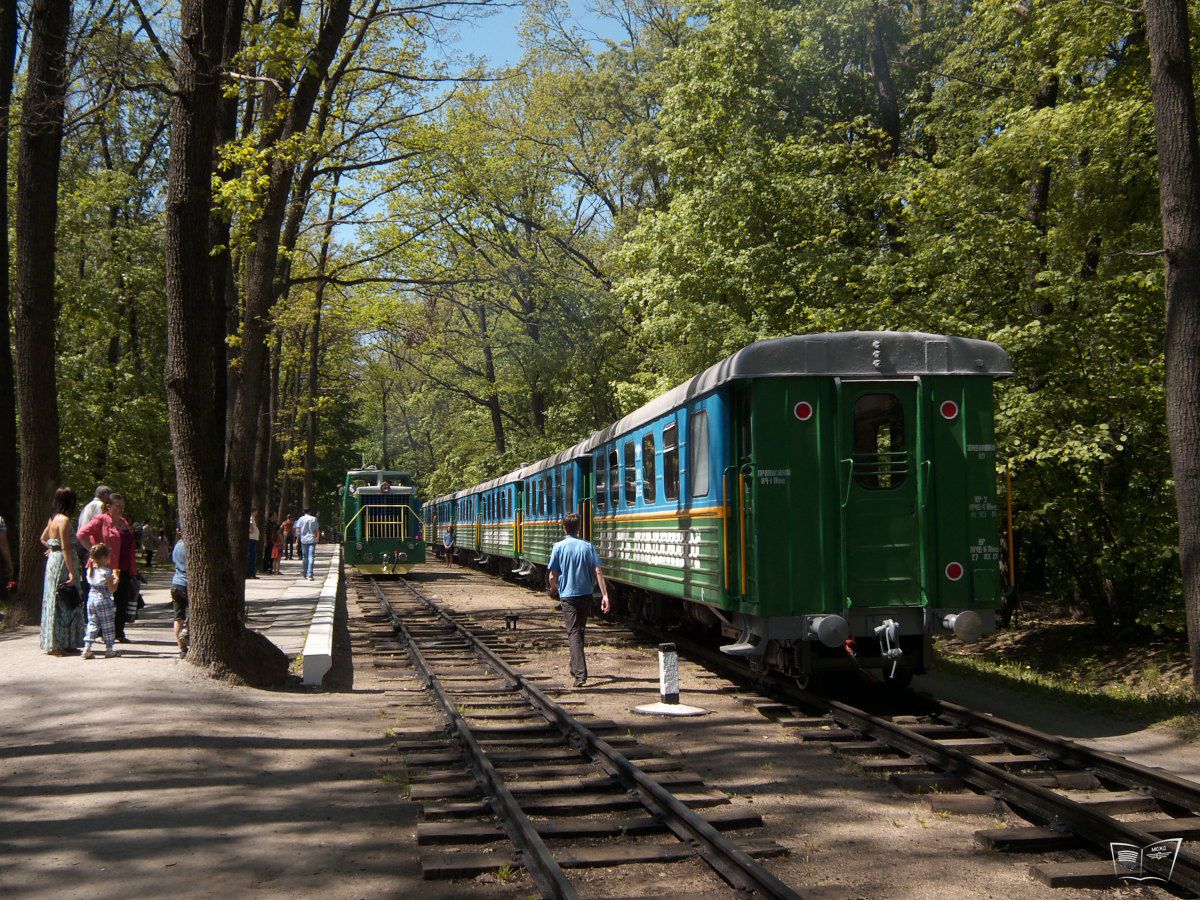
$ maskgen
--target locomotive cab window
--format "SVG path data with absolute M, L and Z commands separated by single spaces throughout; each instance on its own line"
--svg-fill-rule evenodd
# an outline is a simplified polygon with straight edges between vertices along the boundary
M 656 464 L 655 437 L 652 432 L 643 437 L 642 447 L 643 467 L 643 487 L 642 491 L 643 499 L 648 503 L 653 503 L 656 498 Z
M 692 489 L 690 494 L 694 497 L 702 497 L 708 495 L 710 486 L 709 438 L 707 413 L 702 409 L 691 414 L 689 421 L 689 458 Z
M 635 451 L 635 445 L 633 441 L 627 441 L 624 447 L 624 459 L 625 477 L 624 498 L 626 507 L 633 507 L 636 502 L 636 481 L 637 475 Z
M 674 423 L 664 428 L 663 437 L 663 470 L 664 492 L 665 499 L 672 501 L 677 500 L 679 495 L 679 478 L 680 472 L 678 442 L 678 428 Z
M 854 467 L 856 483 L 863 488 L 874 490 L 886 490 L 899 487 L 906 480 L 908 461 L 904 407 L 899 398 L 891 393 L 862 394 L 854 403 Z

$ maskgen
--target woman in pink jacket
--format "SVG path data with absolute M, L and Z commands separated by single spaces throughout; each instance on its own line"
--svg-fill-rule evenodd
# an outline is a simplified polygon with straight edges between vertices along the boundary
M 116 640 L 121 643 L 129 643 L 125 630 L 126 623 L 134 621 L 136 614 L 137 591 L 136 542 L 132 528 L 123 516 L 125 504 L 122 496 L 114 493 L 107 504 L 102 505 L 102 512 L 94 517 L 76 533 L 78 538 L 88 551 L 94 544 L 103 543 L 109 546 L 114 567 L 121 573 L 114 599 L 116 610 Z

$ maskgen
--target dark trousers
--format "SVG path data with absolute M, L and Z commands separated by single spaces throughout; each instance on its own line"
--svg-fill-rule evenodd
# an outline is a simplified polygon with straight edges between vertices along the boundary
M 130 602 L 136 603 L 136 577 L 122 570 L 117 588 L 113 596 L 115 607 L 115 636 L 122 639 L 126 638 L 125 629 L 129 619 L 128 611 Z
M 567 629 L 570 652 L 570 674 L 577 679 L 587 677 L 587 668 L 584 650 L 584 634 L 593 598 L 589 595 L 584 597 L 560 598 L 564 621 Z
M 285 554 L 285 558 L 290 560 L 293 559 L 293 551 L 295 539 L 294 536 L 289 535 L 286 539 Z
M 248 543 L 248 548 L 246 568 L 246 577 L 251 578 L 256 577 L 256 567 L 258 540 L 250 540 Z

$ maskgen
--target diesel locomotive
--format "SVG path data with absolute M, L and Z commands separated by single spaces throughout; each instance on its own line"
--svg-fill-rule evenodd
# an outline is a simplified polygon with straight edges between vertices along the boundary
M 425 547 L 422 522 L 411 475 L 406 472 L 367 468 L 348 471 L 341 487 L 343 546 L 345 564 L 354 566 L 366 574 L 405 574 L 413 565 L 425 561 Z
M 422 508 L 430 531 L 456 530 L 456 553 L 473 562 L 541 580 L 564 513 L 574 511 L 602 557 L 612 593 L 635 618 L 663 624 L 688 619 L 720 636 L 722 651 L 807 679 L 823 673 L 861 670 L 903 683 L 930 665 L 933 637 L 941 631 L 971 641 L 993 628 L 1001 592 L 992 381 L 1013 374 L 1007 352 L 989 341 L 920 333 L 849 332 L 786 337 L 754 343 L 569 449 L 490 481 L 435 499 Z

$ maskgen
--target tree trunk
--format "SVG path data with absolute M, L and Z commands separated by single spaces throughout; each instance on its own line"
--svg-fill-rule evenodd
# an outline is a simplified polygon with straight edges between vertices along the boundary
M 246 262 L 244 287 L 245 315 L 240 356 L 242 377 L 238 385 L 230 431 L 228 461 L 230 543 L 234 554 L 245 553 L 247 538 L 243 525 L 247 519 L 253 476 L 254 437 L 263 387 L 261 368 L 272 308 L 278 293 L 277 278 L 281 232 L 297 163 L 287 154 L 277 154 L 270 163 L 261 216 L 253 228 L 254 242 Z M 320 89 L 348 23 L 351 0 L 330 0 L 314 47 L 307 57 L 285 113 L 276 108 L 286 100 L 277 87 L 264 86 L 262 120 L 270 122 L 275 115 L 280 123 L 276 131 L 266 137 L 268 145 L 284 141 L 307 130 Z
M 71 0 L 35 0 L 31 8 L 28 83 L 23 104 L 17 175 L 16 232 L 17 249 L 16 284 L 16 371 L 21 443 L 20 564 L 22 573 L 16 615 L 19 621 L 38 622 L 45 560 L 40 545 L 29 537 L 42 532 L 60 476 L 60 453 L 55 356 L 55 263 L 58 186 L 66 83 L 65 54 L 71 15 Z
M 18 508 L 19 499 L 18 482 L 19 463 L 17 450 L 16 393 L 11 349 L 9 272 L 10 264 L 8 215 L 8 177 L 0 181 L 0 516 L 7 522 L 14 566 L 18 563 L 22 544 Z M 9 133 L 11 100 L 18 31 L 17 0 L 0 0 L 0 172 L 9 172 Z M 16 578 L 18 573 L 13 571 L 7 577 Z M 0 583 L 0 597 L 6 590 Z
M 223 314 L 223 298 L 216 298 L 211 289 L 210 236 L 214 144 L 221 104 L 221 72 L 226 27 L 240 29 L 240 12 L 229 18 L 226 0 L 183 0 L 180 12 L 180 41 L 176 63 L 177 93 L 172 103 L 165 232 L 168 348 L 164 375 L 177 477 L 179 509 L 188 561 L 191 645 L 188 660 L 219 675 L 233 674 L 254 685 L 281 685 L 287 677 L 287 657 L 260 634 L 246 630 L 240 622 L 241 570 L 228 550 L 228 498 L 222 438 L 212 425 L 221 415 L 217 382 L 226 376 L 213 357 L 214 335 Z
M 899 152 L 902 138 L 902 129 L 899 99 L 892 77 L 880 22 L 880 12 L 877 4 L 873 12 L 868 41 L 869 63 L 876 94 L 879 123 L 888 138 L 888 144 L 880 161 L 881 168 L 886 168 Z
M 315 295 L 309 361 L 303 489 L 303 507 L 316 508 L 313 482 L 317 429 L 317 405 L 319 389 L 319 369 L 321 325 L 324 295 L 326 288 L 325 276 L 331 243 L 341 173 L 336 172 L 330 193 L 319 253 L 317 273 L 318 279 Z
M 1189 46 L 1188 6 L 1185 0 L 1146 0 L 1143 7 L 1151 62 L 1151 96 L 1154 108 L 1166 282 L 1166 412 L 1179 521 L 1179 538 L 1193 683 L 1200 688 L 1200 150 L 1197 143 L 1196 102 Z
M 392 468 L 389 451 L 388 418 L 388 409 L 389 387 L 385 376 L 381 381 L 381 452 L 382 456 L 381 467 L 385 470 Z
M 1026 209 L 1026 218 L 1044 238 L 1047 230 L 1045 215 L 1048 204 L 1052 170 L 1049 163 L 1040 162 L 1032 168 L 1029 194 Z M 1037 275 L 1045 267 L 1046 255 L 1044 242 L 1027 263 L 1027 280 L 1033 296 L 1031 310 L 1035 320 L 1053 311 L 1042 304 L 1037 294 Z M 1034 111 L 1052 108 L 1056 105 L 1059 87 L 1058 76 L 1050 71 L 1040 82 L 1035 96 Z
M 280 387 L 280 371 L 282 352 L 282 330 L 276 329 L 274 345 L 271 355 L 271 363 L 267 425 L 267 465 L 265 479 L 265 497 L 261 502 L 260 508 L 266 513 L 271 507 L 275 494 L 275 488 L 278 472 L 278 441 L 277 432 L 278 410 Z
M 495 390 L 496 376 L 493 351 L 490 342 L 486 309 L 481 301 L 477 308 L 478 321 L 485 364 L 485 375 L 489 385 L 493 389 L 486 398 L 486 405 L 489 410 L 497 454 L 502 456 L 506 451 L 506 439 L 499 397 Z

